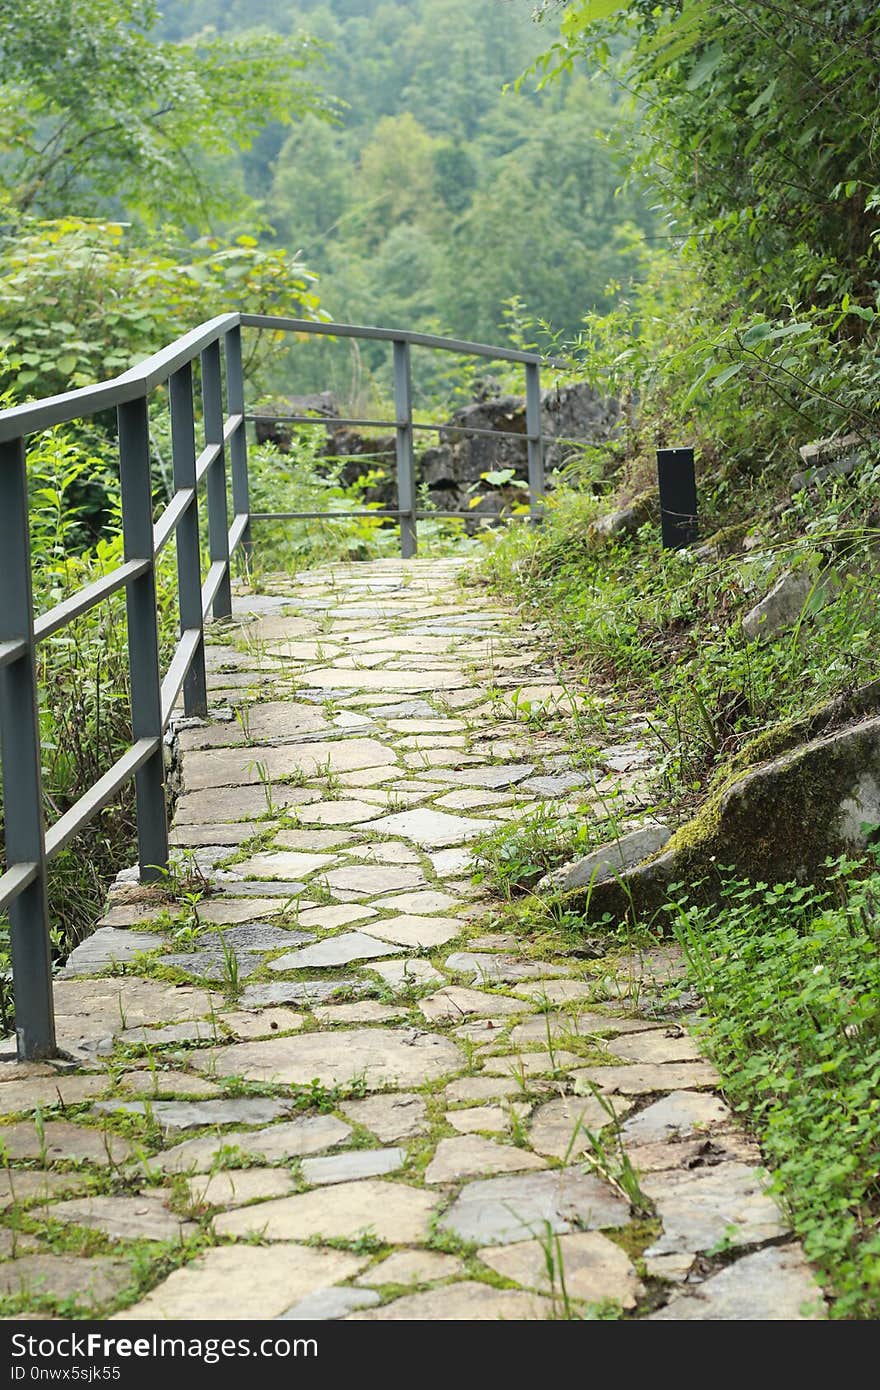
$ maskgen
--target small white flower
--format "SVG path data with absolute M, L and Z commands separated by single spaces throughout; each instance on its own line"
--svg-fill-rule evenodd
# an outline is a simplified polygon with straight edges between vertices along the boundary
M 821 964 L 815 966 L 812 972 L 814 976 L 819 974 L 823 972 L 825 967 Z

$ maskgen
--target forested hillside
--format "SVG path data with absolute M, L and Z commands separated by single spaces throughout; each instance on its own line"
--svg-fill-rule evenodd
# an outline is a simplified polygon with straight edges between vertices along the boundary
M 505 91 L 540 52 L 541 34 L 532 21 L 530 0 L 325 0 L 278 4 L 165 0 L 162 28 L 173 39 L 233 34 L 256 27 L 288 35 L 306 31 L 324 45 L 325 68 L 315 79 L 337 106 L 335 124 L 310 118 L 289 133 L 272 123 L 242 160 L 240 174 L 270 241 L 301 252 L 320 277 L 322 304 L 337 318 L 444 329 L 461 336 L 495 341 L 503 331 L 506 306 L 520 298 L 530 316 L 547 320 L 566 337 L 576 333 L 585 312 L 612 307 L 618 290 L 640 273 L 644 246 L 640 234 L 653 228 L 653 218 L 637 184 L 621 189 L 626 170 L 612 149 L 624 117 L 622 93 L 600 74 L 582 75 L 562 89 Z

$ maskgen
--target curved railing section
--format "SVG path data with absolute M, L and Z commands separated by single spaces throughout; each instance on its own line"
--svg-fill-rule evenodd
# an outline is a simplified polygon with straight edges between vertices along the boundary
M 203 633 L 207 620 L 231 615 L 231 557 L 252 547 L 254 523 L 323 515 L 384 517 L 398 521 L 403 558 L 416 554 L 419 513 L 416 504 L 414 433 L 420 430 L 500 435 L 511 432 L 413 423 L 410 349 L 417 347 L 522 364 L 526 378 L 526 421 L 530 514 L 539 517 L 544 490 L 539 355 L 400 330 L 231 312 L 208 321 L 113 380 L 0 411 L 0 764 L 2 768 L 7 869 L 0 877 L 0 911 L 9 915 L 16 1005 L 17 1051 L 22 1060 L 56 1054 L 46 873 L 51 860 L 133 778 L 136 791 L 139 870 L 142 882 L 161 877 L 169 860 L 163 736 L 182 692 L 185 714 L 204 717 L 208 711 Z M 246 411 L 242 362 L 242 329 L 386 341 L 393 346 L 395 420 L 333 420 L 338 425 L 393 427 L 396 440 L 397 508 L 343 513 L 251 513 L 249 496 Z M 121 589 L 125 591 L 131 699 L 132 745 L 51 827 L 45 824 L 35 651 L 36 645 Z M 34 616 L 28 515 L 27 438 L 38 432 L 113 409 L 117 412 L 124 563 L 43 614 Z M 174 493 L 158 519 L 153 516 L 148 408 L 153 391 L 167 387 L 171 418 Z M 166 673 L 160 670 L 155 570 L 157 558 L 174 536 L 176 548 L 180 636 Z M 207 555 L 202 554 L 199 519 L 202 491 L 207 512 Z M 198 430 L 193 366 L 199 364 L 201 407 Z M 315 424 L 315 416 L 278 416 L 292 423 Z M 434 519 L 462 515 L 432 511 Z M 228 507 L 228 480 L 231 484 L 232 517 Z

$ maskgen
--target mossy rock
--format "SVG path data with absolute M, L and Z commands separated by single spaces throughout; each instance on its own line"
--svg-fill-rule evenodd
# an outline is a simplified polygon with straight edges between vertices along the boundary
M 693 819 L 676 833 L 660 855 L 607 882 L 595 885 L 592 892 L 567 895 L 566 903 L 594 920 L 608 913 L 617 918 L 650 916 L 665 904 L 671 883 L 684 883 L 697 899 L 714 900 L 722 871 L 753 882 L 822 881 L 828 857 L 863 852 L 880 822 L 880 716 L 852 723 L 806 742 L 771 761 L 754 766 L 716 792 Z

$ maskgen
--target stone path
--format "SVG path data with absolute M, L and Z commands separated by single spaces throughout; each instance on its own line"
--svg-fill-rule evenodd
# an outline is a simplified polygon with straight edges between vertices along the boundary
M 458 561 L 380 562 L 304 575 L 237 600 L 236 621 L 213 630 L 209 655 L 212 719 L 177 722 L 174 896 L 121 875 L 98 931 L 74 952 L 56 984 L 59 1035 L 68 1063 L 0 1066 L 6 1168 L 0 1174 L 0 1292 L 6 1312 L 155 1319 L 529 1319 L 626 1315 L 662 1319 L 784 1319 L 823 1315 L 821 1295 L 772 1198 L 754 1146 L 737 1126 L 686 1025 L 693 998 L 669 988 L 682 971 L 674 947 L 589 960 L 572 934 L 568 952 L 509 935 L 472 872 L 470 841 L 544 808 L 610 807 L 630 826 L 645 795 L 644 720 L 622 715 L 588 768 L 571 765 L 579 706 L 549 665 L 541 634 L 461 583 Z

